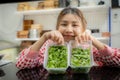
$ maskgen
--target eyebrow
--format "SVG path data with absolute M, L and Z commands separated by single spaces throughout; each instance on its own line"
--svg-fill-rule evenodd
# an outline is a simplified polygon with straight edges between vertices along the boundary
M 69 21 L 63 20 L 60 22 L 67 22 Z
M 78 23 L 78 21 L 72 21 L 72 23 Z M 69 21 L 63 20 L 60 22 L 67 22 Z

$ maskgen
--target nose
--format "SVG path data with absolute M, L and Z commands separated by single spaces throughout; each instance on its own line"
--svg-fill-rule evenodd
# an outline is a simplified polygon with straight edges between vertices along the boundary
M 73 30 L 72 25 L 68 25 L 66 29 L 66 32 L 72 32 Z

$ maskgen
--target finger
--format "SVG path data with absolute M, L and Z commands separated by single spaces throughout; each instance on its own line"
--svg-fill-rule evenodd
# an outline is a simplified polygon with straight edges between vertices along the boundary
M 56 40 L 58 44 L 61 44 L 62 43 L 62 39 L 60 34 L 59 34 Z
M 84 41 L 84 36 L 82 35 L 80 35 L 78 39 L 79 43 L 83 43 Z
M 61 44 L 61 39 L 58 39 L 58 44 Z
M 86 35 L 86 41 L 90 40 L 89 39 L 89 35 Z
M 88 41 L 88 35 L 89 37 L 88 32 L 86 32 L 84 33 L 85 37 L 85 42 Z
M 54 36 L 51 32 L 50 37 L 50 39 L 54 41 Z
M 79 39 L 80 44 L 81 43 L 85 43 L 84 42 L 82 35 Z
M 84 42 L 85 40 L 85 34 L 82 34 L 80 37 L 81 42 Z
M 88 34 L 86 32 L 84 35 L 84 42 L 88 41 Z
M 91 40 L 90 36 L 91 35 L 87 33 L 86 36 L 87 37 L 87 41 Z
M 79 43 L 78 37 L 75 37 L 75 44 L 74 42 L 73 47 L 79 46 L 80 42 Z
M 76 40 L 78 45 L 82 43 L 83 42 L 81 36 L 79 36 L 75 38 L 77 39 Z
M 64 45 L 64 44 L 61 38 L 58 40 L 58 44 L 63 45 Z
M 46 32 L 45 35 L 46 39 L 50 39 L 51 37 L 51 32 Z
M 59 39 L 59 35 L 56 33 L 54 33 L 54 39 L 57 43 Z
M 63 44 L 64 42 L 63 43 L 64 39 L 61 33 L 58 32 L 54 34 L 55 36 L 55 41 L 59 44 Z
M 60 38 L 60 42 L 63 46 L 64 44 L 64 39 L 61 33 Z

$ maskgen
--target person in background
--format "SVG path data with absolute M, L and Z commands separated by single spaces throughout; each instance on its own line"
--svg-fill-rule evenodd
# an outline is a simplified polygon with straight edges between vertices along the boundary
M 99 66 L 120 66 L 120 49 L 116 48 L 113 48 L 101 42 L 95 38 L 89 33 L 85 30 L 87 30 L 87 23 L 84 17 L 82 12 L 79 9 L 71 7 L 65 7 L 60 13 L 57 20 L 56 30 L 50 31 L 43 34 L 38 41 L 37 41 L 32 45 L 28 48 L 26 48 L 20 52 L 20 54 L 16 63 L 16 66 L 21 69 L 26 68 L 32 68 L 38 66 L 43 65 L 44 55 L 44 53 L 48 44 L 56 42 L 58 44 L 64 44 L 64 42 L 68 42 L 74 38 L 76 42 L 81 43 L 85 41 L 91 40 L 92 41 L 93 49 L 94 62 Z

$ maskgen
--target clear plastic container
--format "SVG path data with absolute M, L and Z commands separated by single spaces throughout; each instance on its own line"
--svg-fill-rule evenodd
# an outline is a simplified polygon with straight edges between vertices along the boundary
M 48 72 L 54 74 L 64 74 L 66 71 L 68 67 L 68 47 L 66 43 L 63 45 L 58 45 L 54 43 L 53 44 L 47 45 L 47 49 L 44 55 L 44 64 L 43 65 L 45 69 L 47 69 Z
M 92 46 L 92 42 L 90 41 L 79 44 L 75 43 L 75 42 L 74 40 L 70 41 L 69 46 L 70 50 L 69 57 L 69 62 L 70 60 L 69 65 L 71 67 L 73 72 L 76 73 L 88 73 L 93 64 L 93 59 Z

